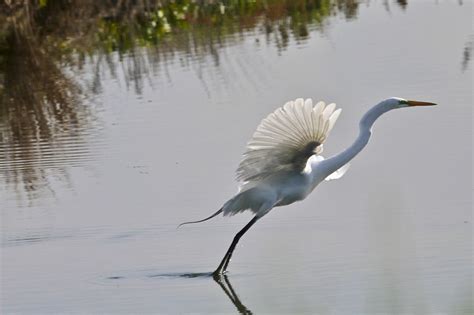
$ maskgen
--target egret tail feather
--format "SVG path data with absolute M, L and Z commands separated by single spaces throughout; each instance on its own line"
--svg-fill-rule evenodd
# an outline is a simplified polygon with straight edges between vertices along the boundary
M 223 209 L 223 207 L 216 212 L 210 216 L 204 219 L 196 221 L 191 221 L 182 223 L 177 226 L 177 228 L 181 227 L 183 225 L 189 224 L 200 223 L 211 219 L 221 213 L 222 213 Z

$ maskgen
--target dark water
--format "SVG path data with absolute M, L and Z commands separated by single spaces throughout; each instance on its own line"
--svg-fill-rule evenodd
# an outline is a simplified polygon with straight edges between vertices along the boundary
M 0 117 L 1 313 L 156 313 L 353 314 L 469 314 L 473 313 L 472 286 L 472 1 L 412 1 L 328 2 L 295 1 L 296 5 L 275 1 L 266 6 L 206 7 L 195 20 L 180 20 L 181 6 L 130 26 L 124 17 L 101 15 L 98 27 L 64 22 L 77 16 L 68 11 L 47 23 L 64 28 L 31 30 L 15 19 L 16 34 L 3 27 L 0 83 L 1 111 Z M 245 235 L 236 251 L 227 277 L 218 284 L 208 275 L 219 263 L 234 234 L 251 219 L 250 213 L 177 229 L 177 223 L 210 215 L 235 193 L 234 172 L 246 143 L 261 119 L 286 101 L 300 96 L 337 103 L 344 110 L 325 146 L 325 155 L 332 155 L 349 145 L 356 135 L 358 118 L 372 105 L 389 96 L 434 101 L 440 106 L 392 111 L 377 122 L 371 143 L 355 160 L 343 179 L 322 184 L 306 201 L 272 211 Z M 91 14 L 85 9 L 74 14 Z

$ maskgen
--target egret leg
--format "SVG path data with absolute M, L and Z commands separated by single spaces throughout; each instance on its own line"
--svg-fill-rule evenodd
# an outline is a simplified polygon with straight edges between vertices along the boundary
M 259 218 L 258 216 L 255 216 L 245 227 L 236 234 L 231 244 L 231 245 L 225 255 L 217 269 L 215 270 L 213 274 L 214 278 L 219 278 L 226 270 L 231 258 L 233 252 L 237 244 L 240 239 L 245 233 Z

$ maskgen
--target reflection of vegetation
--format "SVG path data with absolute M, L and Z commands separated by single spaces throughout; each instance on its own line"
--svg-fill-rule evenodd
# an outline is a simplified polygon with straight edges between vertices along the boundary
M 133 53 L 138 47 L 153 47 L 153 61 L 167 60 L 177 52 L 182 52 L 189 55 L 211 54 L 217 64 L 219 61 L 217 47 L 227 41 L 235 39 L 233 35 L 252 30 L 263 31 L 267 36 L 267 40 L 273 40 L 279 49 L 285 49 L 292 37 L 298 41 L 305 40 L 309 34 L 309 27 L 321 27 L 327 17 L 337 12 L 342 12 L 348 18 L 356 17 L 359 2 L 352 0 L 258 0 L 198 1 L 192 0 L 158 1 L 52 1 L 37 1 L 17 1 L 18 5 L 0 4 L 0 10 L 10 13 L 5 17 L 0 16 L 0 22 L 12 23 L 12 16 L 19 16 L 36 31 L 33 35 L 40 45 L 35 47 L 51 54 L 55 61 L 68 59 L 72 56 L 78 57 L 78 61 L 84 61 L 86 56 L 105 54 L 116 51 L 120 54 Z M 109 66 L 114 66 L 108 57 L 97 59 Z M 135 74 L 141 71 L 130 71 Z M 9 30 L 16 28 L 15 24 Z
M 206 56 L 210 56 L 215 66 L 219 65 L 219 47 L 241 39 L 244 32 L 254 31 L 264 33 L 268 43 L 273 42 L 279 50 L 284 50 L 292 39 L 302 41 L 308 38 L 311 28 L 321 28 L 326 18 L 340 11 L 348 18 L 356 17 L 358 5 L 357 1 L 329 0 L 242 0 L 214 1 L 210 0 L 142 1 L 41 0 L 5 1 L 0 0 L 0 136 L 4 149 L 0 151 L 0 174 L 11 187 L 20 187 L 31 194 L 48 188 L 46 172 L 74 159 L 66 140 L 76 143 L 85 143 L 80 139 L 89 122 L 87 108 L 79 102 L 79 85 L 68 76 L 65 69 L 81 69 L 86 63 L 92 66 L 94 73 L 89 91 L 96 94 L 101 91 L 101 75 L 104 69 L 108 69 L 112 75 L 116 74 L 117 63 L 110 53 L 115 52 L 120 56 L 127 54 L 126 62 L 121 61 L 127 85 L 132 83 L 137 93 L 141 92 L 143 78 L 150 69 L 154 69 L 171 60 L 179 53 L 188 62 L 204 62 Z M 66 179 L 68 174 L 64 171 L 57 171 L 53 174 Z
M 99 63 L 98 67 L 108 67 L 113 73 L 115 65 L 110 59 L 110 52 L 129 53 L 132 58 L 140 58 L 137 48 L 154 48 L 150 60 L 157 63 L 172 58 L 177 51 L 188 55 L 211 55 L 218 66 L 219 60 L 218 47 L 247 31 L 260 31 L 281 50 L 286 48 L 291 38 L 301 42 L 309 36 L 309 27 L 322 27 L 326 18 L 340 11 L 348 18 L 356 17 L 359 2 L 352 0 L 241 0 L 215 1 L 210 0 L 142 1 L 65 1 L 18 1 L 8 0 L 0 3 L 0 44 L 3 48 L 0 57 L 12 50 L 11 44 L 21 40 L 31 51 L 31 56 L 44 55 L 55 68 L 60 62 L 81 66 L 88 57 L 96 56 L 92 60 Z M 134 80 L 141 77 L 142 69 L 130 69 L 128 78 Z M 140 60 L 134 60 L 133 64 L 140 65 Z M 0 78 L 1 87 L 6 81 Z M 5 58 L 1 58 L 0 63 L 5 64 Z M 2 74 L 6 69 L 0 68 Z M 94 87 L 99 88 L 98 81 Z
M 295 1 L 228 1 L 226 5 L 221 2 L 212 2 L 208 4 L 198 4 L 193 1 L 180 1 L 163 6 L 149 12 L 143 12 L 132 21 L 120 19 L 112 16 L 101 21 L 98 31 L 101 44 L 109 51 L 117 50 L 121 52 L 128 51 L 137 45 L 142 46 L 155 46 L 162 43 L 172 35 L 177 36 L 182 31 L 192 32 L 194 44 L 202 44 L 209 41 L 208 35 L 214 34 L 216 38 L 222 39 L 229 35 L 253 29 L 262 22 L 267 33 L 279 32 L 282 37 L 287 37 L 290 31 L 297 39 L 308 37 L 307 25 L 311 23 L 321 23 L 324 18 L 331 13 L 331 2 L 327 0 L 319 1 L 297 0 Z M 273 21 L 279 21 L 278 25 L 274 25 Z M 183 42 L 182 38 L 178 42 Z M 166 44 L 170 44 L 169 40 Z
M 402 9 L 406 9 L 408 2 L 407 0 L 397 0 L 397 2 Z
M 69 127 L 79 125 L 76 103 L 78 88 L 64 73 L 53 54 L 54 49 L 46 50 L 44 45 L 40 41 L 37 31 L 31 23 L 26 11 L 20 10 L 7 18 L 0 36 L 0 138 L 5 146 L 0 153 L 0 159 L 4 167 L 0 167 L 0 173 L 7 183 L 14 187 L 21 183 L 21 187 L 31 195 L 38 190 L 49 189 L 45 184 L 46 170 L 36 165 L 46 153 L 40 149 L 46 145 L 54 147 L 51 142 L 58 137 L 75 133 Z M 51 152 L 60 153 L 61 150 L 55 150 Z

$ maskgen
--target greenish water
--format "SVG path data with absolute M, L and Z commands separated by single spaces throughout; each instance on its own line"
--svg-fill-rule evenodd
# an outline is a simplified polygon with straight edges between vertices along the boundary
M 472 314 L 472 275 L 472 1 L 267 1 L 240 1 L 201 6 L 178 0 L 177 4 L 160 8 L 80 7 L 64 10 L 48 5 L 29 18 L 20 9 L 13 18 L 0 15 L 0 114 L 1 312 L 26 314 L 51 313 L 87 313 L 230 314 L 234 313 L 273 314 Z M 434 101 L 440 106 L 392 111 L 377 122 L 370 144 L 354 161 L 343 179 L 321 184 L 307 200 L 270 212 L 243 237 L 231 261 L 228 277 L 219 284 L 207 275 L 217 266 L 236 232 L 252 218 L 249 213 L 176 229 L 178 223 L 210 215 L 235 193 L 234 172 L 246 143 L 261 119 L 291 98 L 309 97 L 337 103 L 344 110 L 324 148 L 327 156 L 341 151 L 355 138 L 358 120 L 370 106 L 389 96 Z

